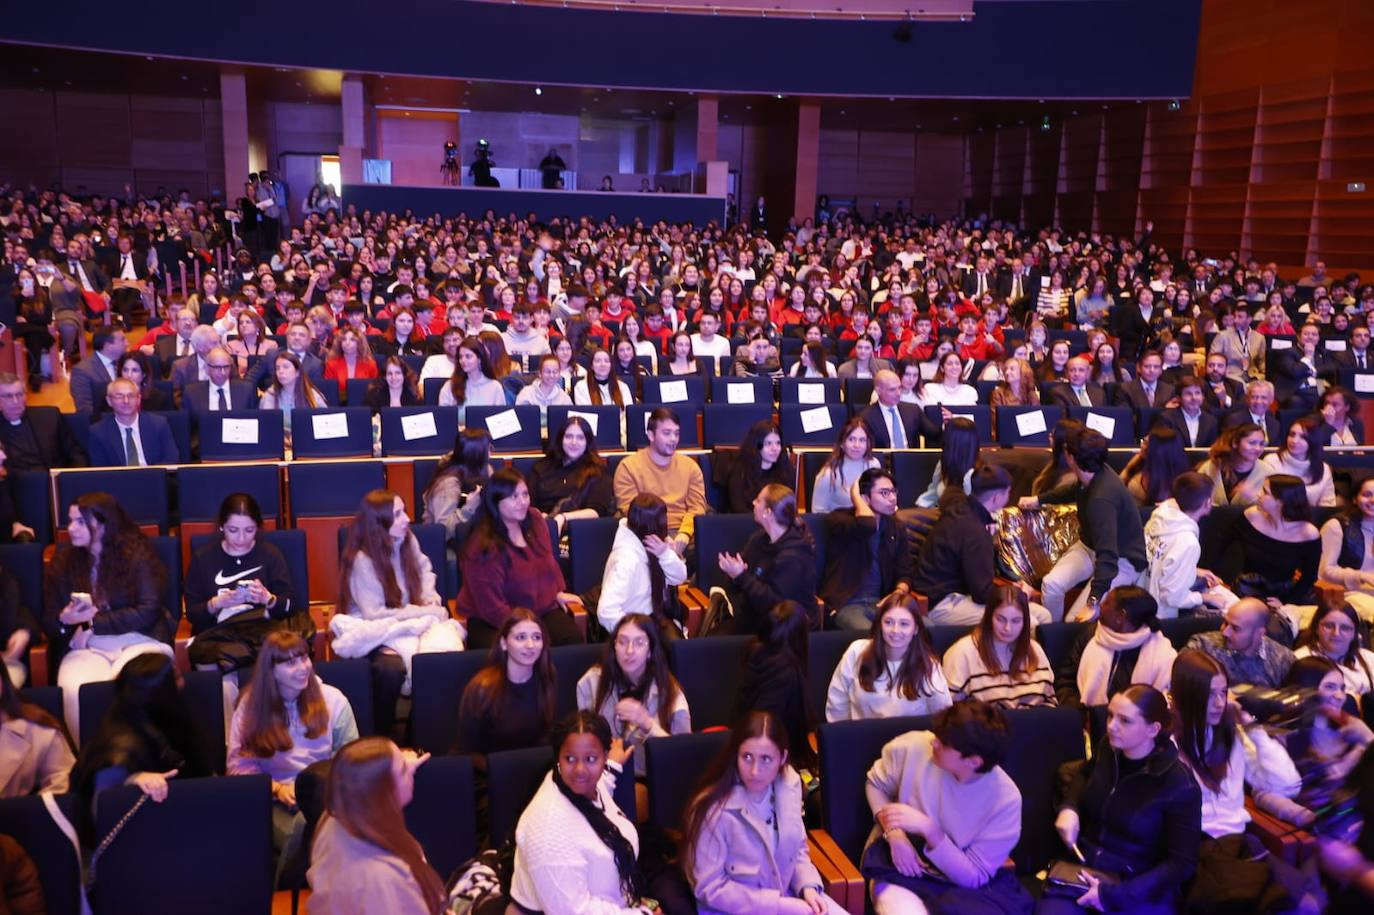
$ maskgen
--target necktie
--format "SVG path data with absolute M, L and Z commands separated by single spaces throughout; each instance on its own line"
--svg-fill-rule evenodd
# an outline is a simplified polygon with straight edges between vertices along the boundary
M 218 410 L 224 412 L 229 409 L 226 400 L 225 389 L 222 387 L 217 388 L 218 402 Z
M 1154 398 L 1155 390 L 1153 385 L 1146 385 L 1144 389 L 1147 402 L 1151 407 L 1154 405 Z
M 190 346 L 188 341 L 183 338 L 179 338 L 178 347 L 178 357 L 184 357 L 190 354 Z
M 121 276 L 128 269 L 129 265 L 129 257 L 127 254 L 123 254 L 121 260 Z
M 1365 353 L 1361 352 L 1356 354 L 1358 367 L 1362 370 L 1366 369 L 1365 358 Z
M 1013 277 L 1013 281 L 1011 297 L 1013 300 L 1021 298 L 1021 279 L 1019 275 Z
M 1078 388 L 1077 390 L 1079 402 L 1081 406 L 1090 407 L 1091 403 L 1090 399 L 1087 394 L 1085 388 Z
M 138 466 L 141 464 L 140 457 L 137 445 L 134 439 L 131 427 L 125 427 L 124 432 L 124 444 L 126 455 L 126 464 L 129 466 Z
M 900 416 L 895 406 L 888 407 L 889 419 L 892 432 L 892 447 L 899 449 L 903 449 L 907 447 L 905 433 Z

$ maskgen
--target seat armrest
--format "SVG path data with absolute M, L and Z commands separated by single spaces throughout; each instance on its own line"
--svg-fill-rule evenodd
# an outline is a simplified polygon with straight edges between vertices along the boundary
M 813 829 L 808 832 L 808 842 L 813 861 L 823 878 L 826 892 L 851 915 L 865 915 L 867 900 L 866 882 L 855 864 L 851 862 L 830 835 L 824 829 Z
M 1256 806 L 1252 798 L 1246 797 L 1245 806 L 1252 819 L 1248 831 L 1257 837 L 1270 853 L 1296 867 L 1316 851 L 1316 838 L 1301 828 L 1280 819 Z

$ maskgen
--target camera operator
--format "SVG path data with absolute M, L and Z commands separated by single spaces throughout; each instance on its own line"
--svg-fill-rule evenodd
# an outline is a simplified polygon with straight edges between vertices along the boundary
M 475 158 L 469 169 L 469 173 L 477 187 L 500 187 L 499 181 L 492 176 L 492 168 L 495 163 L 492 157 L 489 143 L 484 139 L 478 141 Z

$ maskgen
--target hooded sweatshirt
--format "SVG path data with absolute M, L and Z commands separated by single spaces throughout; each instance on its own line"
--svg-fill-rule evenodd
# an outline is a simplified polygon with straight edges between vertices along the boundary
M 1143 584 L 1159 604 L 1158 618 L 1176 618 L 1180 609 L 1196 608 L 1203 603 L 1203 594 L 1195 589 L 1198 575 L 1198 563 L 1201 553 L 1198 523 L 1184 513 L 1173 498 L 1157 505 L 1144 529 L 1148 566 Z

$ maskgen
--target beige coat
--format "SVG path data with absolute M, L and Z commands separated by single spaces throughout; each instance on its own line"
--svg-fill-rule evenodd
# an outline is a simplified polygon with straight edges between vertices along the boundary
M 0 797 L 9 798 L 26 796 L 42 791 L 50 791 L 56 794 L 67 793 L 69 786 L 69 774 L 75 760 L 72 750 L 65 737 L 60 731 L 25 719 L 13 719 L 0 724 Z

